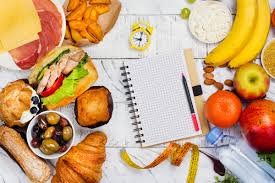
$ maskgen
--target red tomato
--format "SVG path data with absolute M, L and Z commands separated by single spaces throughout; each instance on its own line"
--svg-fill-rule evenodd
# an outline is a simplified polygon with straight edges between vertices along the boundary
M 64 79 L 65 78 L 63 74 L 62 74 L 51 87 L 47 89 L 40 94 L 42 97 L 46 97 L 52 94 L 61 86 Z
M 275 27 L 275 10 L 274 8 L 272 14 L 271 19 L 271 23 L 272 27 Z

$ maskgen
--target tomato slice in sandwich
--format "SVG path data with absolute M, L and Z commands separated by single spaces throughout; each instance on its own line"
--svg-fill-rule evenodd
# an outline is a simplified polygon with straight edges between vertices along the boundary
M 40 94 L 42 97 L 46 97 L 52 94 L 61 86 L 64 79 L 65 78 L 63 74 L 60 75 L 60 76 L 51 87 L 47 89 Z

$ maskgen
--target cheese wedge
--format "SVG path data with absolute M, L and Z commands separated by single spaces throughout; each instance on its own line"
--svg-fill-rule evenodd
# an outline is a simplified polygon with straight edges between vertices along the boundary
M 0 0 L 0 15 L 1 19 L 0 24 L 0 39 L 3 49 L 7 51 L 16 48 L 34 40 L 38 39 L 38 35 L 37 33 L 41 31 L 41 26 L 39 17 L 32 0 Z

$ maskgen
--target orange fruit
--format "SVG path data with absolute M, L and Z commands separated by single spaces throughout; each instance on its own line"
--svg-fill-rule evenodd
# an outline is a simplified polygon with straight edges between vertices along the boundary
M 206 102 L 204 108 L 204 112 L 205 116 L 209 121 L 210 122 L 216 126 L 222 128 L 229 128 L 231 127 L 238 122 L 239 119 L 242 111 L 242 104 L 240 100 L 234 93 L 227 91 L 217 91 L 217 92 L 211 95 Z

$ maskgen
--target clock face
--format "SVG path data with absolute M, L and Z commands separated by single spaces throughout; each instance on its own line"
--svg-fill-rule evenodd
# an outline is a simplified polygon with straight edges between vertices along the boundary
M 148 34 L 147 34 L 143 31 L 139 31 L 135 33 L 132 38 L 132 43 L 137 47 L 145 47 L 149 40 Z

